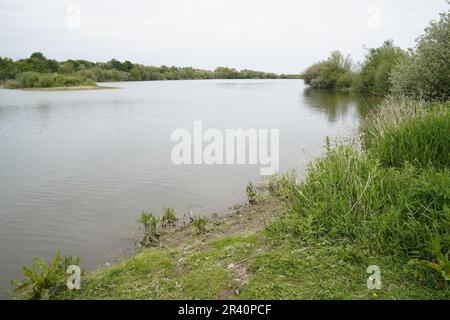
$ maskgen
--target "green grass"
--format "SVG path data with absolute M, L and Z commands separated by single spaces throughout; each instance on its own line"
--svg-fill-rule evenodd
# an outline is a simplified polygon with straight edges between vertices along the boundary
M 223 292 L 232 287 L 233 279 L 233 273 L 228 267 L 231 263 L 240 261 L 252 253 L 258 240 L 255 235 L 243 235 L 226 237 L 213 241 L 207 245 L 197 243 L 194 248 L 184 247 L 173 250 L 157 249 L 151 249 L 143 251 L 130 259 L 110 268 L 101 269 L 94 273 L 87 275 L 83 282 L 81 291 L 64 292 L 57 298 L 68 299 L 88 299 L 92 298 L 107 299 L 212 299 L 218 296 Z
M 448 207 L 449 201 L 450 171 L 446 169 L 438 170 L 432 169 L 420 170 L 412 166 L 407 166 L 400 168 L 384 168 L 377 159 L 373 159 L 359 153 L 347 146 L 341 146 L 329 151 L 324 158 L 313 163 L 309 168 L 308 175 L 303 183 L 293 190 L 289 203 L 289 211 L 286 216 L 275 223 L 269 228 L 275 236 L 283 237 L 287 234 L 293 234 L 302 240 L 315 239 L 345 239 L 363 244 L 369 244 L 375 249 L 397 254 L 413 255 L 422 258 L 429 258 L 429 245 L 435 235 L 447 233 L 450 218 Z
M 387 104 L 381 107 L 381 116 L 369 119 L 361 128 L 365 134 L 362 143 L 365 149 L 359 150 L 349 145 L 338 145 L 334 148 L 329 147 L 324 157 L 311 163 L 304 181 L 299 185 L 294 185 L 288 193 L 288 213 L 268 228 L 271 235 L 282 240 L 292 236 L 308 243 L 316 241 L 342 241 L 366 248 L 381 255 L 392 255 L 396 260 L 398 265 L 407 265 L 411 259 L 419 259 L 428 263 L 431 268 L 438 256 L 432 249 L 433 240 L 437 237 L 442 238 L 441 261 L 447 261 L 450 250 L 450 201 L 449 138 L 450 126 L 448 105 L 398 109 L 398 104 Z M 431 281 L 434 285 L 448 287 L 448 274 Z M 402 106 L 411 105 L 402 101 Z M 385 117 L 387 121 L 379 121 Z
M 309 244 L 293 241 L 274 242 L 262 232 L 233 236 L 227 236 L 202 244 L 198 243 L 192 247 L 187 246 L 173 250 L 161 249 L 153 249 L 145 250 L 123 263 L 88 274 L 83 278 L 81 291 L 63 291 L 56 299 L 216 299 L 220 298 L 233 299 L 439 299 L 450 298 L 448 291 L 437 290 L 416 270 L 401 264 L 393 257 L 371 252 L 366 248 L 343 242 L 334 243 L 324 242 Z M 381 267 L 383 287 L 378 291 L 369 291 L 366 286 L 367 277 L 366 268 L 374 263 Z
M 429 113 L 409 119 L 397 127 L 389 128 L 380 139 L 379 139 L 371 146 L 370 151 L 377 155 L 385 166 L 401 167 L 406 163 L 411 163 L 421 167 L 435 166 L 444 168 L 450 166 L 450 114 L 449 110 L 440 110 L 440 111 Z
M 415 270 L 407 269 L 394 258 L 372 253 L 365 248 L 343 243 L 318 242 L 312 245 L 302 245 L 289 242 L 284 242 L 283 244 L 260 255 L 249 263 L 249 270 L 253 275 L 248 284 L 242 291 L 240 298 L 245 299 L 383 299 L 435 299 L 450 298 L 449 292 L 438 290 L 426 283 L 417 275 Z M 381 270 L 382 284 L 381 290 L 368 290 L 366 284 L 369 274 L 365 271 L 369 265 L 379 265 Z
M 377 110 L 367 120 L 362 123 L 360 130 L 363 137 L 362 143 L 372 158 L 377 158 L 387 167 L 402 167 L 406 162 L 422 168 L 431 167 L 449 168 L 450 164 L 450 134 L 450 102 L 439 104 L 425 104 L 415 101 L 396 98 L 391 98 L 385 100 Z

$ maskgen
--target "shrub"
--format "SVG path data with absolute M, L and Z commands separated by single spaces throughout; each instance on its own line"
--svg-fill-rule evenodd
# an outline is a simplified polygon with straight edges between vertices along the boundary
M 38 80 L 37 85 L 36 83 L 35 87 L 44 88 L 51 87 L 55 86 L 56 80 L 55 82 L 56 76 L 52 74 L 40 74 Z
M 159 243 L 158 238 L 157 225 L 158 227 L 158 219 L 151 213 L 153 212 L 145 212 L 143 209 L 140 216 L 137 220 L 143 227 L 144 236 L 140 243 L 143 246 L 151 246 L 156 244 Z
M 433 239 L 431 246 L 432 261 L 421 259 L 412 259 L 409 264 L 418 265 L 422 265 L 435 271 L 437 275 L 441 277 L 442 281 L 438 281 L 439 287 L 444 287 L 450 284 L 450 251 L 443 252 L 442 239 L 440 235 L 436 235 Z
M 268 189 L 271 194 L 277 197 L 282 198 L 288 198 L 292 193 L 294 187 L 295 189 L 297 175 L 295 171 L 291 171 L 291 172 L 280 175 L 269 176 Z
M 249 204 L 254 204 L 258 201 L 256 201 L 257 195 L 257 191 L 255 185 L 251 182 L 250 182 L 247 184 L 246 191 Z
M 71 75 L 61 75 L 61 74 L 56 76 L 54 82 L 54 86 L 62 87 L 77 86 L 81 85 L 83 81 L 82 80 L 81 78 Z
M 192 220 L 192 224 L 194 228 L 194 233 L 198 235 L 207 232 L 207 225 L 209 220 L 204 216 L 202 215 L 198 215 L 200 216 L 195 216 Z
M 84 78 L 79 75 L 71 75 L 51 73 L 40 73 L 31 71 L 19 74 L 16 80 L 7 82 L 6 85 L 9 88 L 39 88 L 60 87 L 64 87 L 86 85 L 96 85 L 89 77 Z
M 4 87 L 10 89 L 18 89 L 19 87 L 19 85 L 17 81 L 15 80 L 8 80 L 4 83 Z
M 168 208 L 164 207 L 163 209 L 163 213 L 161 218 L 161 222 L 163 226 L 174 226 L 178 220 L 175 209 L 173 208 Z
M 325 62 L 320 62 L 312 65 L 306 69 L 303 73 L 303 78 L 306 84 L 314 87 L 318 86 L 312 82 L 317 80 L 321 75 L 322 71 L 324 68 Z M 326 87 L 325 83 L 322 87 Z
M 49 264 L 37 257 L 34 258 L 33 265 L 30 267 L 23 267 L 23 281 L 12 281 L 12 283 L 15 287 L 14 292 L 20 292 L 23 298 L 30 299 L 48 299 L 62 290 L 66 288 L 67 273 L 67 268 L 71 265 L 79 265 L 80 260 L 79 257 L 74 260 L 71 256 L 67 256 L 62 259 L 59 251 Z
M 345 56 L 338 51 L 334 51 L 327 60 L 314 64 L 304 71 L 303 76 L 305 83 L 314 88 L 326 89 L 345 88 L 349 88 L 352 83 L 351 68 L 352 66 L 351 61 L 349 56 Z
M 15 64 L 13 60 L 8 58 L 4 58 L 0 57 L 0 80 L 14 79 L 17 75 L 19 71 Z
M 336 84 L 336 88 L 339 89 L 343 90 L 344 89 L 349 89 L 352 85 L 354 81 L 354 74 L 350 71 L 346 71 L 343 73 L 338 75 L 337 77 Z
M 38 72 L 34 72 L 30 71 L 31 72 L 26 72 L 19 74 L 16 80 L 18 87 L 25 88 L 30 88 L 37 87 L 39 82 L 40 75 Z
M 91 70 L 81 70 L 77 72 L 76 71 L 75 75 L 80 78 L 83 82 L 96 82 L 97 80 L 97 78 L 95 72 Z

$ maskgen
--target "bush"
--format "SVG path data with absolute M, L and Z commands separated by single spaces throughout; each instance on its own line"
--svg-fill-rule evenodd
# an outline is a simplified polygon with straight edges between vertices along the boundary
M 208 221 L 209 221 L 205 216 L 199 215 L 200 216 L 195 216 L 192 220 L 192 224 L 194 228 L 194 233 L 197 235 L 208 232 L 207 227 Z
M 143 226 L 143 231 L 144 235 L 143 240 L 140 241 L 140 244 L 145 247 L 148 246 L 152 246 L 159 243 L 158 239 L 159 235 L 157 231 L 158 222 L 158 218 L 151 213 L 153 212 L 146 212 L 142 209 L 140 217 L 136 220 Z
M 389 93 L 391 87 L 390 78 L 391 70 L 405 54 L 401 48 L 393 46 L 393 41 L 387 41 L 379 48 L 375 48 L 369 49 L 361 68 L 358 74 L 355 87 L 358 91 L 367 94 L 371 94 L 383 96 Z
M 246 190 L 248 201 L 250 205 L 255 204 L 257 201 L 257 190 L 255 186 L 252 182 L 249 182 L 247 185 Z
M 343 73 L 338 75 L 336 82 L 336 88 L 339 89 L 343 90 L 344 89 L 348 89 L 353 85 L 354 77 L 353 73 L 351 71 L 347 71 Z
M 19 87 L 19 85 L 17 81 L 15 80 L 7 80 L 6 82 L 5 80 L 4 86 L 5 88 L 12 89 L 18 89 Z
M 450 283 L 450 251 L 443 252 L 442 239 L 440 235 L 436 235 L 432 242 L 431 246 L 432 260 L 418 259 L 412 259 L 409 264 L 416 265 L 422 265 L 428 268 L 433 270 L 436 274 L 440 276 L 437 287 L 447 287 Z
M 80 70 L 75 73 L 76 76 L 83 80 L 83 82 L 96 82 L 97 80 L 97 78 L 95 72 L 91 70 Z
M 442 13 L 438 22 L 432 21 L 429 27 L 425 29 L 425 33 L 418 39 L 415 49 L 411 51 L 409 55 L 400 61 L 398 65 L 393 68 L 391 77 L 392 87 L 392 93 L 399 95 L 404 95 L 427 100 L 432 100 L 445 101 L 450 99 L 450 16 L 450 12 Z
M 163 209 L 163 213 L 161 218 L 161 222 L 163 226 L 174 226 L 178 220 L 175 209 L 173 208 L 168 208 L 164 207 Z
M 19 71 L 13 60 L 8 58 L 4 58 L 0 57 L 0 80 L 14 79 L 17 75 Z
M 40 73 L 31 71 L 22 73 L 13 81 L 8 81 L 5 86 L 12 89 L 19 88 L 40 88 L 61 87 L 65 87 L 85 85 L 96 85 L 91 79 L 87 77 L 85 78 L 79 75 L 73 74 L 71 75 L 51 73 Z
M 311 66 L 303 72 L 304 82 L 314 88 L 325 89 L 348 88 L 352 85 L 351 61 L 349 56 L 342 55 L 339 51 L 334 51 L 326 61 L 322 61 Z
M 35 256 L 32 267 L 23 267 L 23 281 L 12 281 L 12 284 L 16 287 L 14 292 L 20 292 L 23 298 L 30 299 L 48 299 L 55 295 L 62 290 L 66 288 L 67 273 L 67 268 L 71 265 L 79 265 L 80 261 L 80 258 L 73 259 L 70 255 L 62 258 L 59 252 L 58 252 L 49 264 Z
M 16 78 L 16 82 L 18 86 L 18 87 L 25 88 L 29 88 L 38 87 L 39 80 L 40 76 L 41 75 L 37 72 L 29 71 L 31 72 L 26 72 L 22 73 Z
M 77 86 L 81 85 L 83 81 L 82 80 L 81 78 L 71 75 L 58 75 L 55 77 L 54 86 L 65 87 L 73 86 Z
M 51 87 L 55 86 L 56 80 L 57 77 L 53 74 L 40 74 L 37 82 L 34 87 L 43 88 Z
M 292 171 L 281 175 L 273 175 L 268 178 L 268 191 L 273 195 L 280 198 L 287 198 L 291 195 L 293 188 L 296 184 L 297 179 L 297 175 L 296 171 Z
M 329 86 L 328 85 L 324 83 L 322 78 L 319 82 L 318 80 L 320 76 L 321 77 L 322 70 L 324 69 L 325 62 L 320 62 L 312 65 L 303 72 L 303 78 L 306 84 L 316 88 L 321 88 Z M 322 85 L 319 83 L 323 83 Z

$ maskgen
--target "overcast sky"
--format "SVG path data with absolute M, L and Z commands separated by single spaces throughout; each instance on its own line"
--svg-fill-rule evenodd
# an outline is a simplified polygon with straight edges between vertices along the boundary
M 403 48 L 412 47 L 415 40 L 432 19 L 438 18 L 438 13 L 448 10 L 449 6 L 444 0 L 238 0 L 81 0 L 77 1 L 45 0 L 33 1 L 11 0 L 0 0 L 0 55 L 16 59 L 29 56 L 33 51 L 42 51 L 47 57 L 56 59 L 79 58 L 95 61 L 107 61 L 114 57 L 120 60 L 126 59 L 143 64 L 189 66 L 212 69 L 218 66 L 255 69 L 283 73 L 296 73 L 318 60 L 324 59 L 331 51 L 336 50 L 351 54 L 355 61 L 362 59 L 364 54 L 363 46 L 371 47 L 378 46 L 386 39 L 392 39 Z

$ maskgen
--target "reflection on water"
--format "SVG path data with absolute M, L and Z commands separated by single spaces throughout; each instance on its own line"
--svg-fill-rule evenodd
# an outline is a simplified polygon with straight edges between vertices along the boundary
M 344 92 L 336 92 L 328 90 L 324 90 L 311 88 L 305 88 L 303 91 L 303 95 L 308 106 L 326 115 L 329 122 L 334 124 L 337 120 L 351 111 L 356 111 L 360 119 L 365 117 L 369 111 L 381 101 L 380 97 L 370 96 L 365 96 L 357 94 Z
M 30 264 L 33 255 L 48 259 L 60 248 L 63 254 L 80 255 L 84 268 L 92 268 L 105 262 L 111 252 L 134 247 L 126 234 L 136 227 L 136 216 L 143 208 L 158 213 L 163 206 L 172 206 L 181 214 L 189 204 L 196 213 L 222 212 L 233 203 L 244 200 L 245 186 L 249 180 L 259 180 L 259 166 L 177 166 L 171 163 L 170 154 L 173 144 L 170 140 L 172 130 L 186 128 L 192 132 L 194 121 L 201 120 L 206 128 L 231 129 L 280 129 L 280 170 L 304 169 L 306 160 L 323 153 L 324 136 L 345 134 L 361 120 L 374 101 L 353 95 L 332 93 L 305 89 L 301 80 L 213 80 L 208 81 L 164 81 L 115 83 L 123 89 L 67 92 L 0 90 L 0 297 L 6 297 L 9 280 L 20 277 L 21 265 Z

